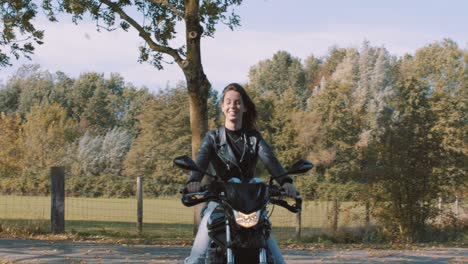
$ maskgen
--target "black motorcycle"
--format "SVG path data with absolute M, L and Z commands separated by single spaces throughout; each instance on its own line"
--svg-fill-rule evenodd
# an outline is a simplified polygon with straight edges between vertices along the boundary
M 271 229 L 267 208 L 269 203 L 281 206 L 294 213 L 300 212 L 303 200 L 298 196 L 295 200 L 295 204 L 291 205 L 283 199 L 286 195 L 280 186 L 272 183 L 274 179 L 270 178 L 269 184 L 261 182 L 251 183 L 229 182 L 223 182 L 217 177 L 201 170 L 192 159 L 186 156 L 174 158 L 174 164 L 183 169 L 197 171 L 214 178 L 212 182 L 202 188 L 201 192 L 188 193 L 186 189 L 181 190 L 183 204 L 188 207 L 205 202 L 213 201 L 219 203 L 210 216 L 207 228 L 212 242 L 208 249 L 206 257 L 206 263 L 225 263 L 229 264 L 240 263 L 259 263 L 263 264 L 273 263 L 272 256 L 268 250 L 267 241 L 270 235 Z M 310 170 L 313 166 L 311 162 L 304 160 L 299 160 L 287 171 L 287 175 L 304 173 Z

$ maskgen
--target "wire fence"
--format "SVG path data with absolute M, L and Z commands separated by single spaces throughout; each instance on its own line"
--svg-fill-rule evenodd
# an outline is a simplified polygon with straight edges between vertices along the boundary
M 178 241 L 191 240 L 193 236 L 193 229 L 194 209 L 184 207 L 180 201 L 180 197 L 165 197 L 159 198 L 143 197 L 143 222 L 142 233 L 138 233 L 137 224 L 138 198 L 132 197 L 123 199 L 115 198 L 104 198 L 70 197 L 65 196 L 64 214 L 66 232 L 92 234 L 101 234 L 121 236 L 148 236 L 161 241 Z M 331 235 L 338 230 L 346 230 L 346 232 L 360 232 L 373 223 L 372 219 L 367 223 L 365 207 L 355 202 L 340 202 L 338 209 L 336 201 L 304 201 L 300 219 L 301 227 L 301 237 L 305 238 L 326 234 Z M 51 216 L 51 196 L 28 196 L 0 195 L 0 224 L 7 225 L 18 224 L 29 225 L 37 223 L 50 226 Z M 297 230 L 298 220 L 296 215 L 279 206 L 270 206 L 271 220 L 276 239 L 282 241 L 293 240 L 297 238 Z M 453 199 L 449 201 L 440 201 L 439 206 L 444 214 L 451 214 L 464 219 L 468 211 L 462 201 Z

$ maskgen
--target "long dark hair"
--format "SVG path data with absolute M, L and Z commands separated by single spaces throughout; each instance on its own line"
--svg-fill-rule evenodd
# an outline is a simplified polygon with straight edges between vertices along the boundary
M 247 111 L 243 114 L 242 129 L 249 130 L 256 130 L 257 128 L 256 123 L 257 117 L 257 113 L 256 106 L 248 95 L 245 90 L 240 84 L 236 83 L 231 83 L 226 86 L 223 91 L 222 94 L 221 102 L 224 102 L 224 98 L 226 93 L 229 91 L 235 91 L 240 93 L 244 104 L 246 108 Z

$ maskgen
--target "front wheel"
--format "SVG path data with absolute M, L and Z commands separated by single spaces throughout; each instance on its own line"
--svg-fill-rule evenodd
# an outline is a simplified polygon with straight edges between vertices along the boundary
M 235 264 L 239 263 L 245 264 L 243 263 L 250 264 L 256 264 L 260 263 L 260 261 L 259 257 L 260 253 L 259 249 L 239 249 L 234 252 L 235 256 Z M 269 250 L 266 251 L 267 259 L 267 263 L 270 264 L 274 264 L 274 262 Z
M 224 264 L 226 263 L 226 259 L 225 252 L 222 248 L 218 247 L 209 247 L 207 251 L 205 260 L 205 264 Z

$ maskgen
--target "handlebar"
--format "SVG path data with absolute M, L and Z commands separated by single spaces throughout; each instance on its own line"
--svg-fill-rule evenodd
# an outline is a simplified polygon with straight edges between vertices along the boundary
M 207 191 L 205 187 L 202 187 L 199 192 L 195 192 L 191 193 L 188 192 L 187 188 L 183 188 L 178 192 L 182 194 L 181 201 L 184 206 L 191 207 L 198 204 L 209 201 L 213 196 L 214 195 L 212 193 Z M 201 198 L 197 198 L 197 196 L 204 196 Z
M 185 206 L 190 207 L 201 203 L 206 202 L 213 200 L 219 200 L 218 196 L 220 196 L 209 190 L 208 186 L 204 186 L 197 192 L 189 193 L 186 187 L 179 191 L 182 195 L 181 201 Z M 285 208 L 293 213 L 297 213 L 301 211 L 302 207 L 302 198 L 298 196 L 295 199 L 295 204 L 291 205 L 285 200 L 274 198 L 277 197 L 283 197 L 288 195 L 282 189 L 282 188 L 276 185 L 270 185 L 269 191 L 270 195 L 270 203 L 278 205 Z M 202 196 L 201 198 L 196 196 Z
M 300 197 L 296 197 L 295 200 L 295 204 L 291 205 L 286 202 L 288 201 L 273 198 L 271 199 L 270 200 L 271 203 L 285 208 L 291 212 L 293 213 L 297 213 L 301 211 L 302 209 L 302 198 Z

